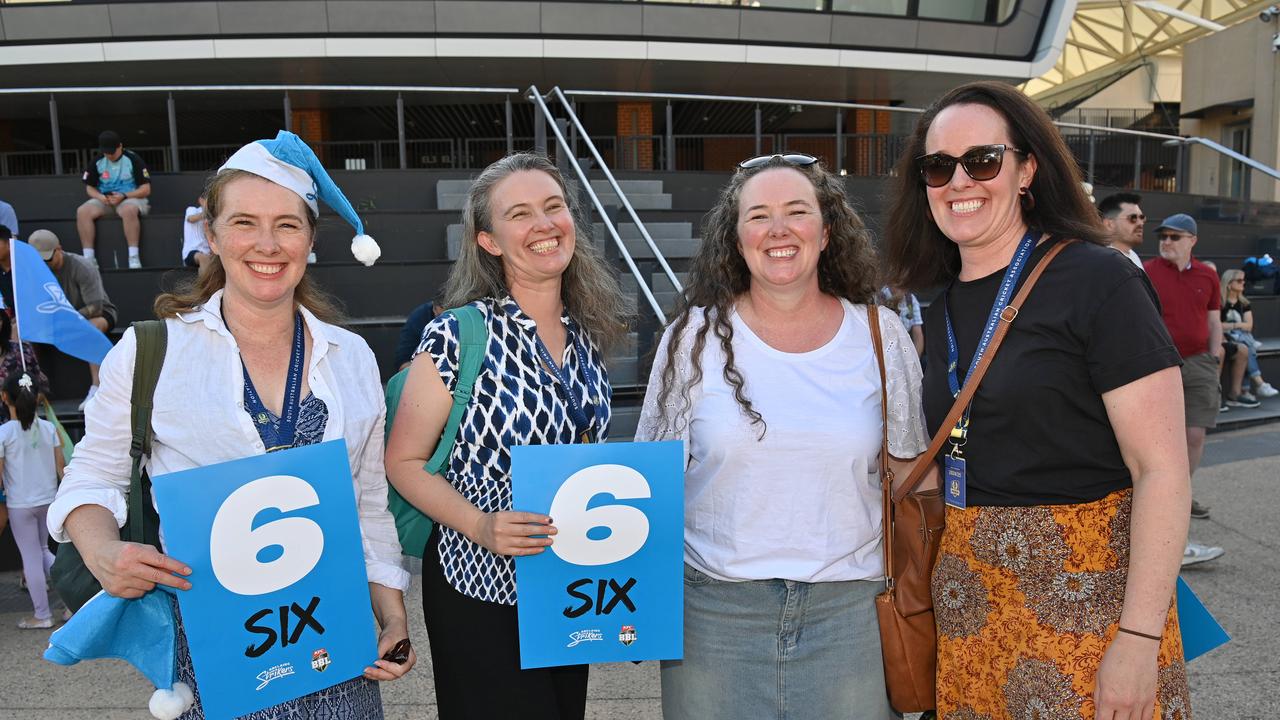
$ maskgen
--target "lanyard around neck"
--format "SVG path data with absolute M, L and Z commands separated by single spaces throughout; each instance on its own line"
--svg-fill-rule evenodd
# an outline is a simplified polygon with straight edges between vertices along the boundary
M 1030 229 L 1020 242 L 1012 260 L 1006 270 L 976 350 L 965 373 L 965 384 L 969 380 L 991 341 L 1003 311 L 1009 303 L 1015 288 L 1037 243 L 1039 232 Z M 948 382 L 953 398 L 958 397 L 962 388 L 958 375 L 959 358 L 957 341 L 949 311 L 948 290 L 943 299 L 948 351 Z M 953 444 L 961 445 L 967 436 L 969 421 L 969 407 L 964 413 L 952 432 Z
M 590 421 L 563 367 L 555 361 L 542 339 L 535 333 L 535 344 L 538 354 L 542 361 L 555 376 L 563 392 L 563 396 L 569 407 L 570 417 L 575 427 L 575 434 L 583 444 L 592 442 L 592 435 L 590 431 Z M 566 327 L 567 334 L 572 337 L 572 341 L 578 356 L 578 361 L 586 377 L 588 393 L 595 382 L 593 373 L 588 361 L 587 355 L 578 333 L 569 332 Z
M 302 318 L 300 314 L 295 314 L 293 341 L 282 409 L 278 422 L 272 422 L 271 415 L 264 405 L 255 388 L 246 366 L 242 363 L 244 382 L 244 399 L 250 415 L 268 452 L 293 447 L 300 410 L 300 396 L 305 350 Z

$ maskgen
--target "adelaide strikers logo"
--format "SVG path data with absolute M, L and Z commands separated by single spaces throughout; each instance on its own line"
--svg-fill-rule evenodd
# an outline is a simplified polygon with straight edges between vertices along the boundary
M 318 672 L 324 672 L 331 663 L 330 657 L 324 647 L 313 651 L 311 663 L 311 667 Z
M 43 289 L 49 294 L 49 299 L 38 304 L 36 308 L 38 312 L 48 314 L 54 314 L 60 311 L 65 311 L 79 316 L 79 313 L 67 300 L 64 292 L 57 282 L 43 283 Z
M 621 643 L 625 646 L 630 646 L 636 641 L 637 637 L 635 626 L 631 625 L 623 625 L 620 630 L 618 638 Z

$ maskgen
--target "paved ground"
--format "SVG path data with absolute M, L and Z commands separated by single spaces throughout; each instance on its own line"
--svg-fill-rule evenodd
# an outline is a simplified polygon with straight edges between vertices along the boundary
M 1192 538 L 1227 548 L 1227 555 L 1215 562 L 1190 569 L 1183 575 L 1233 636 L 1233 642 L 1192 663 L 1189 668 L 1195 717 L 1203 719 L 1231 718 L 1252 719 L 1275 717 L 1280 668 L 1274 644 L 1280 639 L 1280 606 L 1276 597 L 1280 582 L 1280 540 L 1276 518 L 1280 502 L 1280 428 L 1274 425 L 1210 436 L 1203 470 L 1195 478 L 1196 498 L 1212 507 L 1212 519 L 1192 522 Z M 139 675 L 125 664 L 106 660 L 65 669 L 39 660 L 49 633 L 42 631 L 19 631 L 14 625 L 30 607 L 26 595 L 17 590 L 17 572 L 0 573 L 0 720 L 118 720 L 149 717 L 144 705 L 150 692 Z M 660 718 L 656 664 L 639 665 L 611 665 L 592 668 L 587 717 L 612 720 Z M 429 659 L 424 657 L 408 678 L 383 689 L 388 720 L 435 718 Z M 416 579 L 409 603 L 414 608 L 421 608 Z M 415 617 L 414 640 L 424 637 L 420 617 Z

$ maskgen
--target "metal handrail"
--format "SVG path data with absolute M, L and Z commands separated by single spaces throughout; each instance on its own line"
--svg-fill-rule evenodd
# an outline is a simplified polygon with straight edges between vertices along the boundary
M 572 107 L 560 88 L 556 86 L 550 91 L 558 97 L 566 111 L 568 117 L 574 126 L 622 204 L 638 228 L 642 237 L 648 245 L 677 292 L 683 291 L 683 287 L 642 221 L 632 204 L 623 191 Z
M 573 168 L 583 188 L 590 198 L 606 228 L 619 250 L 630 271 L 637 281 L 639 287 L 656 316 L 665 327 L 667 320 L 666 316 L 639 270 L 618 231 L 610 219 L 601 200 L 592 187 L 585 171 L 574 155 L 574 151 L 556 123 L 554 117 L 536 86 L 530 86 L 527 95 L 544 116 L 559 145 L 564 151 L 566 158 Z
M 1274 178 L 1280 180 L 1280 170 L 1270 167 L 1216 142 L 1199 136 L 1182 136 L 1119 128 L 1112 128 L 1065 122 L 1054 122 L 1060 127 L 1066 127 L 1096 131 L 1105 131 L 1125 135 L 1159 139 L 1171 144 L 1185 145 L 1199 144 L 1237 161 L 1247 165 Z
M 761 97 L 696 94 L 577 90 L 565 90 L 562 94 L 577 96 L 717 101 L 762 104 L 775 104 L 838 108 L 907 113 L 922 113 L 925 109 L 902 106 L 890 106 L 853 103 Z M 1274 178 L 1280 179 L 1280 171 L 1257 161 L 1209 139 L 1197 136 L 1182 136 L 1068 122 L 1054 121 L 1056 126 L 1088 130 L 1094 132 L 1153 138 L 1176 142 L 1183 145 L 1198 144 L 1233 159 Z

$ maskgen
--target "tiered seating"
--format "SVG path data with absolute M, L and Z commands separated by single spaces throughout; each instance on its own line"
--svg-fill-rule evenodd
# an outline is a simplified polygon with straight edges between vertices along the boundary
M 350 228 L 329 212 L 322 215 L 317 252 L 319 263 L 308 271 L 345 304 L 352 328 L 366 338 L 380 359 L 384 376 L 393 372 L 392 357 L 402 320 L 414 306 L 434 296 L 444 281 L 461 237 L 460 210 L 469 182 L 466 171 L 337 171 L 335 176 L 383 248 L 383 258 L 372 269 L 361 266 L 349 255 Z M 152 317 L 149 309 L 156 293 L 192 271 L 179 267 L 183 208 L 194 201 L 205 178 L 199 172 L 155 176 L 151 215 L 143 220 L 143 271 L 115 269 L 127 257 L 119 222 L 109 220 L 98 223 L 98 250 L 105 284 L 124 322 Z M 727 176 L 721 173 L 627 173 L 621 182 L 659 247 L 679 276 L 686 272 L 697 243 L 701 223 Z M 1280 236 L 1280 204 L 1254 204 L 1250 223 L 1235 222 L 1218 198 L 1146 192 L 1143 205 L 1152 229 L 1165 215 L 1186 211 L 1198 217 L 1202 231 L 1196 254 L 1226 269 L 1259 252 L 1260 238 Z M 0 196 L 17 208 L 24 237 L 39 227 L 54 229 L 69 252 L 80 250 L 74 223 L 75 208 L 85 197 L 77 176 L 54 178 L 0 179 Z M 638 316 L 626 346 L 608 360 L 615 389 L 614 437 L 626 439 L 633 431 L 659 326 L 621 260 L 616 260 L 625 289 L 636 294 Z M 626 213 L 611 207 L 611 217 L 667 313 L 675 302 L 675 291 Z M 1264 374 L 1280 379 L 1280 296 L 1253 294 L 1257 336 L 1268 344 L 1262 354 Z M 59 355 L 49 368 L 56 397 L 73 402 L 59 404 L 66 414 L 83 395 L 88 378 L 81 362 Z M 882 222 L 886 183 L 876 178 L 847 178 L 851 198 L 877 236 Z M 618 254 L 597 217 L 591 234 L 615 260 Z M 1264 417 L 1280 417 L 1280 400 L 1263 404 Z M 595 180 L 592 187 L 614 203 L 609 185 Z M 1149 258 L 1157 251 L 1152 237 L 1140 253 Z M 1223 415 L 1224 422 L 1244 421 L 1246 412 Z M 1094 193 L 1101 198 L 1110 191 L 1101 187 Z

